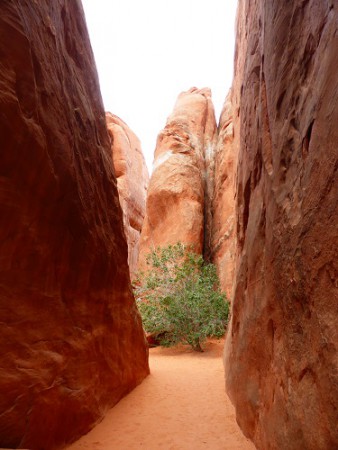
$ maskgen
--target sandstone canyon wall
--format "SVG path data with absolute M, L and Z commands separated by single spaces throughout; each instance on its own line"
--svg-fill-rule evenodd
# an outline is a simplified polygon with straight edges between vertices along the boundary
M 123 222 L 128 245 L 128 263 L 131 276 L 133 278 L 137 269 L 139 250 L 139 243 L 142 226 L 145 214 L 146 197 L 149 180 L 149 176 L 139 139 L 125 123 L 118 117 L 110 113 L 106 113 L 106 119 L 108 131 L 111 139 L 111 144 L 113 160 L 120 202 L 123 213 Z
M 236 271 L 237 237 L 236 196 L 236 177 L 240 144 L 240 131 L 241 125 L 240 102 L 241 98 L 243 70 L 252 50 L 248 54 L 248 40 L 249 36 L 244 23 L 246 2 L 238 2 L 236 30 L 237 42 L 234 60 L 234 76 L 231 88 L 224 103 L 218 126 L 218 136 L 214 154 L 214 186 L 210 200 L 212 213 L 211 230 L 211 261 L 216 265 L 222 289 L 226 292 L 231 302 L 233 298 L 233 290 Z
M 95 67 L 80 1 L 12 0 L 0 2 L 0 143 L 0 311 L 1 323 L 0 346 L 0 447 L 43 449 L 53 449 L 87 431 L 114 404 L 148 374 L 147 352 L 140 320 L 131 292 L 127 261 L 127 247 L 123 232 L 122 217 L 112 165 L 111 152 Z
M 211 193 L 207 200 L 210 204 L 211 213 L 210 248 L 211 260 L 217 267 L 220 283 L 222 288 L 227 294 L 228 299 L 232 299 L 232 290 L 235 271 L 236 241 L 235 212 L 235 179 L 238 143 L 237 134 L 235 138 L 234 129 L 234 124 L 235 120 L 232 93 L 230 90 L 223 107 L 218 128 L 218 136 L 213 158 L 213 184 Z
M 146 256 L 152 248 L 180 242 L 193 245 L 197 252 L 202 252 L 205 240 L 204 235 L 207 231 L 205 224 L 205 198 L 207 186 L 206 181 L 206 160 L 210 161 L 217 133 L 215 118 L 210 89 L 201 89 L 194 88 L 180 94 L 173 111 L 164 129 L 159 134 L 156 147 L 153 171 L 149 185 L 146 209 L 146 214 L 141 235 L 139 266 L 144 269 Z
M 238 423 L 260 450 L 326 450 L 338 448 L 337 410 L 338 406 L 337 354 L 338 336 L 337 302 L 338 298 L 338 177 L 338 137 L 337 34 L 338 14 L 336 1 L 317 0 L 281 2 L 249 1 L 240 0 L 237 28 L 237 68 L 233 88 L 239 112 L 239 120 L 234 126 L 234 135 L 240 135 L 236 185 L 238 258 L 231 323 L 226 342 L 225 359 L 227 389 L 236 407 Z

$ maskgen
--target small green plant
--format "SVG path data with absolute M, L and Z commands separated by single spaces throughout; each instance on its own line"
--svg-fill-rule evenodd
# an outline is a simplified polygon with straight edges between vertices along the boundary
M 171 346 L 180 342 L 190 344 L 195 351 L 203 351 L 200 344 L 208 337 L 220 337 L 224 335 L 229 313 L 229 304 L 225 298 L 225 294 L 221 292 L 215 266 L 204 262 L 202 256 L 193 252 L 191 247 L 187 247 L 180 243 L 162 248 L 158 248 L 149 254 L 147 260 L 149 270 L 139 275 L 135 283 L 134 290 L 138 307 L 142 317 L 145 331 L 157 336 L 161 346 Z

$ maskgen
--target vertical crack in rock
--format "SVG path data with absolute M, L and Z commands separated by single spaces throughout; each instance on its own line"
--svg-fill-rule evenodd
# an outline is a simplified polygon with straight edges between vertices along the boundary
M 205 181 L 204 192 L 204 209 L 203 213 L 204 219 L 204 230 L 203 255 L 205 261 L 212 262 L 212 226 L 213 218 L 212 203 L 214 194 L 215 158 L 215 150 L 218 134 L 214 110 L 211 97 L 206 97 L 206 101 L 204 137 L 204 152 L 205 168 L 204 177 Z

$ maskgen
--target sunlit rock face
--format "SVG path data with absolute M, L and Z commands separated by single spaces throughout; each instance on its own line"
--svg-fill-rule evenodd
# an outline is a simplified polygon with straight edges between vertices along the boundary
M 338 16 L 337 3 L 333 1 L 314 1 L 272 2 L 239 0 L 234 95 L 239 96 L 239 127 L 234 126 L 234 136 L 240 132 L 236 188 L 238 259 L 231 323 L 227 338 L 225 354 L 227 389 L 236 407 L 237 419 L 245 434 L 254 441 L 258 449 L 313 450 L 338 448 L 337 410 L 338 406 L 337 369 L 338 318 L 337 313 L 338 281 L 338 211 L 337 144 L 338 140 L 337 31 Z
M 95 66 L 86 28 L 81 4 L 78 0 L 31 1 L 13 0 L 0 2 L 0 87 L 0 143 L 0 310 L 1 324 L 0 343 L 1 353 L 0 376 L 0 447 L 7 448 L 53 449 L 85 433 L 125 394 L 141 381 L 148 373 L 147 353 L 140 321 L 130 287 L 126 244 L 108 137 Z
M 146 198 L 149 181 L 149 176 L 142 150 L 140 141 L 127 124 L 118 117 L 110 113 L 106 113 L 106 119 L 108 131 L 111 139 L 111 146 L 114 166 L 120 202 L 122 207 L 124 228 L 128 246 L 128 261 L 131 277 L 135 275 L 137 268 L 140 236 L 145 213 Z
M 180 242 L 193 245 L 196 251 L 201 253 L 203 249 L 205 228 L 204 223 L 204 215 L 206 188 L 205 173 L 207 168 L 206 161 L 213 151 L 217 131 L 210 90 L 193 88 L 180 94 L 173 111 L 165 127 L 158 135 L 153 171 L 150 181 L 148 193 L 145 219 L 141 235 L 140 254 L 140 268 L 144 267 L 145 259 L 150 250 L 157 247 Z

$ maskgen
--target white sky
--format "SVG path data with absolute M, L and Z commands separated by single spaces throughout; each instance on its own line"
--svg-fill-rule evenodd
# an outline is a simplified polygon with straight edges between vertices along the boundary
M 140 139 L 149 170 L 151 169 L 157 135 L 164 126 L 179 93 L 192 87 L 208 87 L 212 89 L 217 121 L 228 90 L 231 85 L 233 69 L 234 29 L 237 0 L 82 0 L 99 76 L 102 95 L 105 109 L 117 115 L 128 124 Z

